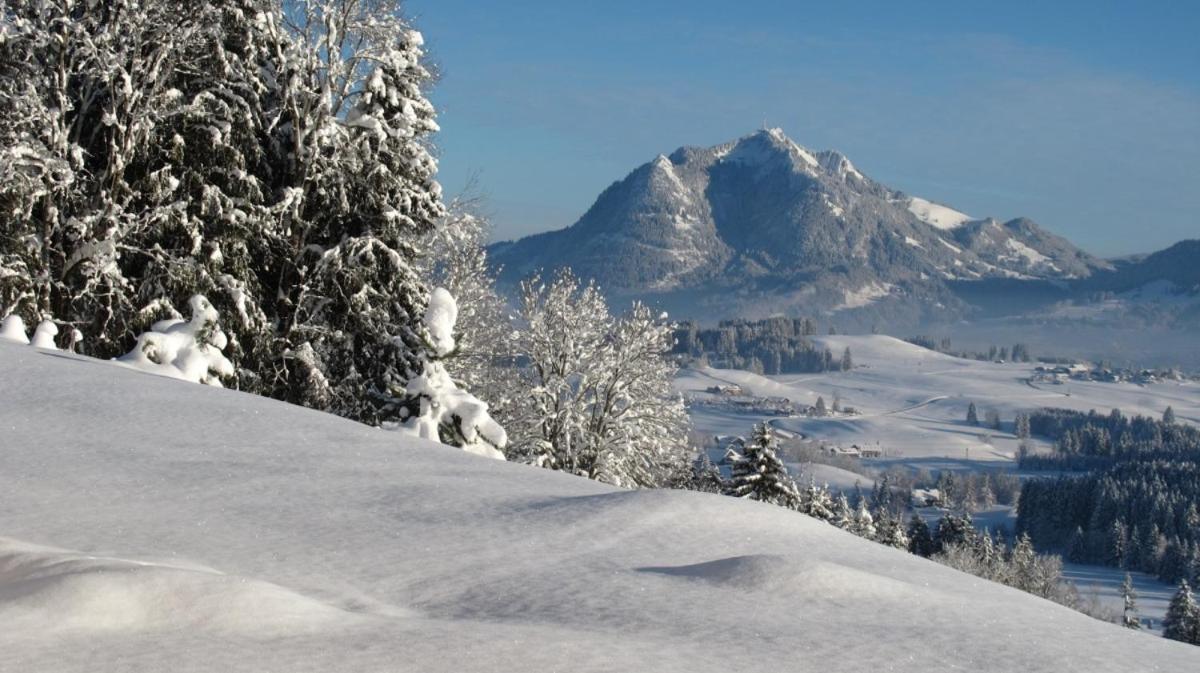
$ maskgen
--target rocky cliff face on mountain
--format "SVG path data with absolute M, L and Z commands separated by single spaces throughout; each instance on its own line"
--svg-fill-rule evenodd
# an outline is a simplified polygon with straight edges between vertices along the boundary
M 962 317 L 973 310 L 951 286 L 970 282 L 1015 280 L 1063 283 L 1110 271 L 1111 263 L 1095 258 L 1024 218 L 1005 222 L 974 218 L 953 209 L 888 188 L 860 173 L 846 157 L 834 151 L 813 152 L 795 143 L 780 130 L 771 128 L 712 148 L 681 147 L 669 156 L 660 155 L 605 190 L 578 222 L 567 228 L 494 245 L 492 259 L 503 267 L 502 281 L 511 283 L 536 271 L 569 265 L 581 277 L 594 279 L 610 296 L 643 298 L 684 316 L 753 317 L 774 314 L 837 314 L 839 323 L 863 323 L 884 319 L 915 323 Z

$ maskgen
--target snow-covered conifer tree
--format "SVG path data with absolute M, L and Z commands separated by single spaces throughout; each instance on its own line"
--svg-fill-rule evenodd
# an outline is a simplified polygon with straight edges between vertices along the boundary
M 803 513 L 826 522 L 832 522 L 835 516 L 834 507 L 834 502 L 827 487 L 823 485 L 818 486 L 814 479 L 810 477 L 808 486 L 800 492 L 800 499 L 796 509 Z
M 881 509 L 876 526 L 876 540 L 882 544 L 905 550 L 909 548 L 910 541 L 907 535 L 902 521 L 891 514 L 886 510 Z
M 1142 629 L 1141 621 L 1138 615 L 1136 602 L 1137 594 L 1133 587 L 1131 575 L 1126 572 L 1121 587 L 1121 592 L 1123 600 L 1123 604 L 1122 625 L 1127 628 L 1136 629 Z
M 849 531 L 860 537 L 871 540 L 876 540 L 877 534 L 877 530 L 874 519 L 868 509 L 864 498 L 860 498 L 857 508 L 854 511 L 853 518 L 848 528 Z
M 935 550 L 933 538 L 929 526 L 919 515 L 914 513 L 907 528 L 906 534 L 909 540 L 908 548 L 911 553 L 925 557 L 931 556 Z
M 725 486 L 725 481 L 719 469 L 708 456 L 707 452 L 702 450 L 693 462 L 687 487 L 691 490 L 710 493 L 723 493 Z
M 424 318 L 425 335 L 428 342 L 430 357 L 421 365 L 421 373 L 410 378 L 405 391 L 408 396 L 419 401 L 419 411 L 406 417 L 402 427 L 417 436 L 459 447 L 477 455 L 504 460 L 504 455 L 501 451 L 507 443 L 506 431 L 491 417 L 487 404 L 459 387 L 451 377 L 441 359 L 453 354 L 457 347 L 454 332 L 458 312 L 455 300 L 445 288 L 437 288 L 432 293 Z
M 415 413 L 415 403 L 401 394 L 408 378 L 418 373 L 425 349 L 419 327 L 428 293 L 414 266 L 417 243 L 445 213 L 428 138 L 437 128 L 434 109 L 424 92 L 433 77 L 423 62 L 423 38 L 402 18 L 397 0 L 300 0 L 285 16 L 291 40 L 279 79 L 285 133 L 276 140 L 287 148 L 289 170 L 281 187 L 291 201 L 279 211 L 291 233 L 289 243 L 297 262 L 281 269 L 279 330 L 292 349 L 311 347 L 313 363 L 296 358 L 286 361 L 302 386 L 287 390 L 285 397 L 370 422 L 400 415 L 401 407 Z M 304 368 L 317 366 L 328 385 L 324 390 L 305 390 Z
M 1192 644 L 1200 645 L 1200 607 L 1197 603 L 1189 585 L 1185 580 L 1181 580 L 1179 586 L 1170 603 L 1163 622 L 1163 636 L 1170 639 Z
M 452 355 L 441 360 L 450 376 L 462 387 L 487 403 L 493 418 L 505 419 L 513 407 L 527 392 L 515 360 L 515 330 L 504 300 L 496 290 L 494 272 L 489 266 L 486 248 L 489 229 L 487 221 L 476 213 L 476 199 L 460 197 L 448 203 L 446 216 L 422 243 L 417 269 L 430 287 L 444 287 L 456 300 L 458 318 L 455 329 L 456 347 Z
M 751 499 L 787 507 L 796 507 L 800 500 L 800 495 L 786 468 L 775 452 L 775 441 L 770 429 L 765 423 L 754 426 L 751 440 L 744 446 L 742 454 L 733 464 L 730 478 L 726 487 L 726 495 Z
M 235 386 L 374 423 L 418 410 L 419 402 L 405 394 L 407 383 L 428 359 L 421 322 L 429 292 L 414 266 L 422 241 L 445 214 L 428 138 L 438 129 L 425 90 L 434 78 L 424 64 L 423 39 L 401 14 L 399 0 L 240 0 L 189 4 L 186 12 L 169 0 L 119 0 L 97 3 L 16 0 L 6 4 L 0 50 L 0 221 L 0 315 L 18 313 L 31 325 L 49 317 L 69 334 L 83 332 L 82 352 L 106 358 L 122 354 L 158 319 L 183 319 L 189 297 L 202 293 L 222 315 Z
M 852 530 L 855 522 L 854 509 L 850 506 L 849 499 L 842 493 L 835 498 L 834 512 L 834 516 L 830 523 L 844 530 Z

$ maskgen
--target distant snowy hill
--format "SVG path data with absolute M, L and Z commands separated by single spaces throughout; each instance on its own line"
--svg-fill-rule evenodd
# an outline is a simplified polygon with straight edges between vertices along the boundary
M 796 513 L 764 504 L 690 492 L 623 491 L 564 474 L 485 459 L 268 399 L 172 380 L 70 355 L 0 342 L 0 513 L 0 669 L 14 671 L 231 672 L 701 671 L 1184 671 L 1196 668 L 1197 649 L 1096 621 L 1069 609 L 858 538 Z
M 943 205 L 896 191 L 867 177 L 839 152 L 813 152 L 795 143 L 780 130 L 771 128 L 713 148 L 680 148 L 669 156 L 660 155 L 605 190 L 582 218 L 571 227 L 492 246 L 493 261 L 502 266 L 505 280 L 512 282 L 536 270 L 568 265 L 585 278 L 595 278 L 610 295 L 646 297 L 688 316 L 703 314 L 755 317 L 780 312 L 830 313 L 899 319 L 910 323 L 965 315 L 970 309 L 946 284 L 1004 279 L 1059 282 L 1088 276 L 1111 267 L 1024 218 L 1003 222 L 988 218 L 977 219 Z

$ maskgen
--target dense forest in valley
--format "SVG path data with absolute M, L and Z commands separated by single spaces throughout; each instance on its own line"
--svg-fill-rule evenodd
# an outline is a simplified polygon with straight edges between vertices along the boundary
M 724 368 L 741 369 L 763 374 L 808 373 L 849 370 L 854 364 L 848 349 L 835 355 L 831 350 L 813 342 L 811 337 L 817 335 L 817 323 L 810 318 L 770 318 L 761 320 L 723 320 L 714 328 L 700 328 L 693 322 L 680 322 L 675 331 L 675 354 L 689 358 L 699 363 Z
M 1200 576 L 1200 429 L 1177 423 L 1170 408 L 1161 420 L 1140 416 L 1128 417 L 1115 410 L 1108 415 L 1046 408 L 1028 416 L 1031 434 L 1046 436 L 1056 441 L 1052 455 L 1022 455 L 1022 469 L 1071 470 L 1091 470 L 1088 474 L 1025 481 L 1020 497 L 1017 530 L 1028 534 L 1042 548 L 1059 548 L 1069 561 L 1103 564 L 1148 572 L 1170 583 L 1183 579 L 1194 583 Z

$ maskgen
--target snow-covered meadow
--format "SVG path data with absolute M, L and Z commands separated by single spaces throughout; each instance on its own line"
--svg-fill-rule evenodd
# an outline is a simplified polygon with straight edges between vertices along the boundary
M 692 492 L 620 490 L 569 475 L 496 461 L 260 397 L 162 378 L 74 355 L 0 342 L 0 512 L 4 523 L 0 553 L 0 669 L 17 671 L 503 671 L 760 670 L 1181 671 L 1197 664 L 1195 649 L 1093 620 L 1065 608 L 861 539 L 779 507 Z
M 818 418 L 758 416 L 724 412 L 701 406 L 691 409 L 695 428 L 709 434 L 745 434 L 757 420 L 769 420 L 778 428 L 837 445 L 881 448 L 884 456 L 873 464 L 896 463 L 933 469 L 955 469 L 1011 466 L 1019 446 L 1012 423 L 1017 413 L 1045 406 L 1105 412 L 1118 407 L 1126 415 L 1139 414 L 1158 417 L 1171 405 L 1180 420 L 1200 424 L 1200 382 L 1170 382 L 1147 384 L 1071 381 L 1058 385 L 1030 381 L 1035 364 L 982 362 L 953 357 L 882 335 L 848 336 L 815 336 L 814 341 L 837 354 L 850 347 L 856 368 L 848 372 L 763 376 L 743 371 L 710 369 L 682 370 L 676 380 L 676 389 L 691 394 L 717 384 L 736 384 L 752 395 L 784 397 L 809 406 L 822 396 L 828 405 L 837 397 L 843 406 L 854 407 L 861 415 Z M 1000 431 L 966 423 L 969 404 L 976 404 L 981 422 L 987 410 L 998 412 L 1002 422 Z M 1035 437 L 1034 446 L 1046 446 Z

